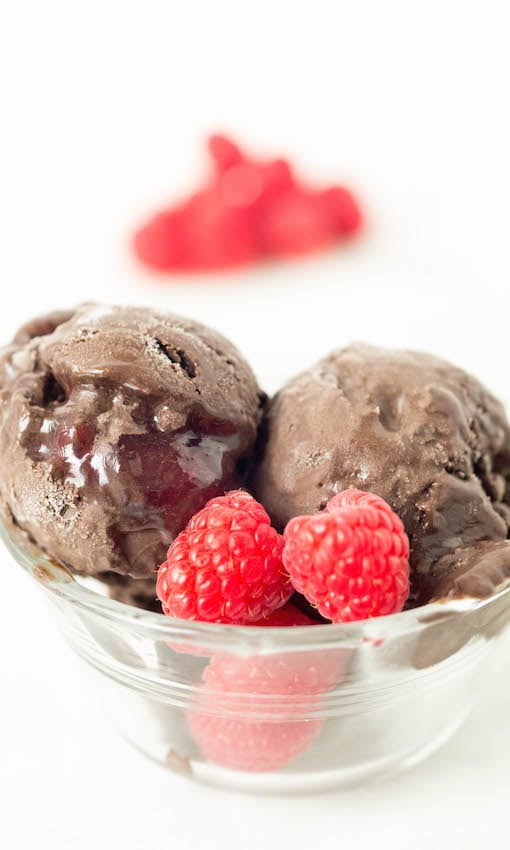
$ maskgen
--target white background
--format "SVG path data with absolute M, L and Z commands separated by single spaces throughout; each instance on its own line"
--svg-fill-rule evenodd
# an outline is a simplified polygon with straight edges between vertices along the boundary
M 214 324 L 241 346 L 269 391 L 322 353 L 353 338 L 432 349 L 475 372 L 500 394 L 508 393 L 510 130 L 507 98 L 510 60 L 505 0 L 355 0 L 288 0 L 225 0 L 55 1 L 1 0 L 0 17 L 0 334 L 6 340 L 19 322 L 38 311 L 91 299 L 160 304 Z M 39 595 L 6 557 L 2 571 L 0 745 L 0 845 L 7 848 L 184 848 L 308 848 L 318 843 L 365 848 L 447 848 L 509 847 L 510 829 L 507 824 L 510 748 L 510 693 L 507 674 L 495 673 L 476 713 L 453 742 L 421 768 L 385 785 L 302 800 L 249 798 L 193 786 L 144 760 L 114 736 L 59 638 Z M 147 210 L 185 190 L 205 166 L 200 146 L 203 135 L 218 128 L 231 131 L 258 152 L 288 153 L 314 181 L 344 180 L 358 190 L 368 210 L 369 228 L 358 244 L 328 256 L 218 279 L 164 281 L 143 273 L 130 258 L 126 236 Z

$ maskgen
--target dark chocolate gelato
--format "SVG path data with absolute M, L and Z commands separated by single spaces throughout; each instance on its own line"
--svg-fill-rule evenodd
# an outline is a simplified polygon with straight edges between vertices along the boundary
M 411 542 L 411 604 L 421 604 L 439 596 L 488 595 L 510 575 L 510 543 L 506 542 L 510 517 L 510 431 L 502 405 L 474 378 L 446 362 L 429 355 L 407 351 L 394 352 L 363 345 L 354 345 L 329 355 L 311 369 L 297 376 L 279 391 L 268 408 L 261 443 L 262 457 L 255 474 L 254 491 L 281 529 L 292 516 L 318 511 L 340 490 L 351 487 L 373 492 L 385 498 L 403 521 Z
M 80 574 L 99 576 L 106 571 L 143 578 L 143 584 L 128 587 L 130 595 L 152 596 L 148 585 L 171 540 L 206 500 L 240 484 L 251 457 L 264 400 L 251 370 L 230 341 L 198 323 L 147 309 L 86 305 L 73 312 L 57 313 L 38 319 L 23 327 L 0 357 L 1 420 L 0 463 L 0 505 L 4 515 L 25 531 L 42 550 Z M 115 592 L 123 594 L 126 588 L 117 582 Z

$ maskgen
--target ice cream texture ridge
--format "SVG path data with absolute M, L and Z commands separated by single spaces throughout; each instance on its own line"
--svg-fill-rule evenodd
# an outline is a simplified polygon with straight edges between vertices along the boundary
M 39 549 L 79 575 L 103 579 L 114 599 L 160 610 L 155 597 L 156 572 L 173 540 L 208 501 L 236 489 L 246 489 L 264 506 L 275 529 L 282 534 L 291 518 L 319 513 L 335 495 L 352 487 L 382 497 L 402 521 L 410 545 L 410 607 L 447 597 L 488 597 L 510 578 L 510 428 L 502 404 L 470 374 L 432 355 L 356 344 L 335 351 L 289 381 L 268 401 L 249 365 L 231 342 L 198 322 L 147 308 L 85 304 L 72 311 L 56 312 L 26 323 L 0 354 L 0 509 L 4 522 L 25 534 Z

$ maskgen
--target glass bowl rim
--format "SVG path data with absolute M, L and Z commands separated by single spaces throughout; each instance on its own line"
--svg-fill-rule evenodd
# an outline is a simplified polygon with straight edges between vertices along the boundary
M 182 620 L 142 609 L 108 598 L 79 582 L 72 573 L 40 551 L 22 532 L 0 520 L 0 538 L 16 562 L 51 596 L 117 626 L 143 633 L 147 638 L 169 642 L 185 641 L 186 645 L 236 649 L 241 645 L 245 648 L 254 650 L 269 646 L 283 651 L 310 650 L 396 637 L 423 630 L 446 620 L 479 611 L 504 600 L 510 607 L 510 578 L 491 595 L 484 598 L 465 597 L 459 598 L 448 598 L 390 615 L 347 623 L 319 623 L 313 626 L 269 627 L 245 626 Z

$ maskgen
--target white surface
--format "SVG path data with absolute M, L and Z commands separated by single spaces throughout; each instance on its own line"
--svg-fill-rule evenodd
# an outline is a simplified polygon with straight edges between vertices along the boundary
M 4 298 L 0 318 L 0 337 L 7 338 L 18 322 L 39 310 L 92 298 L 164 304 L 217 325 L 244 349 L 268 390 L 330 348 L 352 338 L 432 349 L 475 371 L 498 392 L 508 394 L 508 200 L 510 193 L 508 91 L 510 64 L 505 2 L 381 0 L 342 3 L 260 0 L 256 3 L 104 0 L 82 3 L 3 0 L 0 11 L 0 279 Z M 510 748 L 510 695 L 507 676 L 495 674 L 477 712 L 456 739 L 426 765 L 387 785 L 304 800 L 247 798 L 192 786 L 145 761 L 110 733 L 53 627 L 39 595 L 9 562 L 2 571 L 2 700 L 0 704 L 0 845 L 7 848 L 169 847 L 174 848 L 308 848 L 319 842 L 358 848 L 449 848 L 508 847 L 507 795 Z M 189 185 L 191 170 L 201 168 L 199 143 L 204 131 L 227 128 L 259 150 L 288 152 L 315 179 L 344 178 L 360 191 L 370 212 L 371 230 L 356 246 L 328 257 L 230 277 L 221 282 L 156 283 L 131 263 L 124 238 L 144 210 Z

